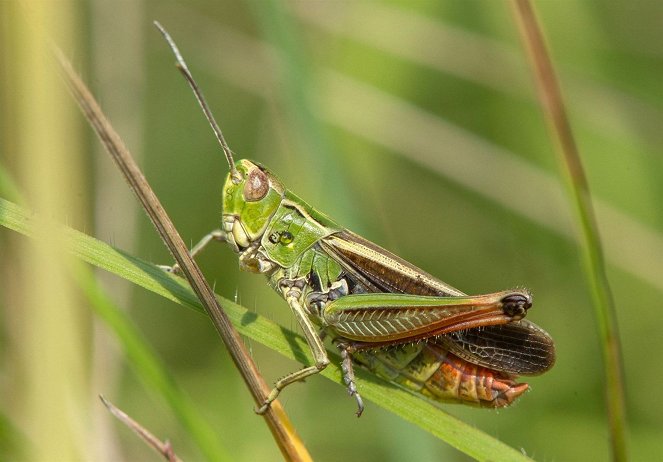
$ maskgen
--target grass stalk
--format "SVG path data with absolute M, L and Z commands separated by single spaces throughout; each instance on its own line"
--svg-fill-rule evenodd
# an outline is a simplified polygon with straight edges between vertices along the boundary
M 600 336 L 605 373 L 606 399 L 613 461 L 627 461 L 626 434 L 627 430 L 623 378 L 623 369 L 615 306 L 606 271 L 600 236 L 593 209 L 591 196 L 588 184 L 563 100 L 556 74 L 542 32 L 531 4 L 528 0 L 514 0 L 514 12 L 519 25 L 523 41 L 528 51 L 545 117 L 547 121 L 557 145 L 568 194 L 578 225 L 585 272 L 590 288 Z

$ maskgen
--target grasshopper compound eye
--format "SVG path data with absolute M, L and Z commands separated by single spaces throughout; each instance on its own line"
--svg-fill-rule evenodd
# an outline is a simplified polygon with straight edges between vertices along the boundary
M 246 201 L 253 202 L 263 199 L 266 195 L 269 189 L 269 181 L 267 176 L 263 171 L 258 168 L 254 168 L 249 173 L 245 183 L 243 194 Z

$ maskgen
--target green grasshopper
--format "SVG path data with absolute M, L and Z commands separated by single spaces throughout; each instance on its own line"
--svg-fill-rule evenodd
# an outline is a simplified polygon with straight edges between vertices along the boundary
M 222 208 L 222 228 L 209 233 L 190 251 L 193 257 L 212 241 L 226 242 L 238 255 L 240 269 L 265 275 L 271 287 L 285 299 L 303 332 L 315 362 L 280 379 L 257 412 L 262 414 L 285 387 L 322 371 L 330 362 L 323 340 L 328 335 L 341 353 L 343 377 L 349 394 L 356 399 L 358 417 L 365 406 L 355 384 L 353 361 L 361 364 L 377 375 L 428 398 L 443 402 L 456 402 L 494 408 L 507 406 L 528 389 L 527 383 L 515 383 L 515 376 L 540 374 L 552 367 L 555 357 L 553 340 L 543 329 L 523 318 L 533 302 L 528 290 L 510 290 L 484 295 L 468 296 L 375 244 L 344 228 L 288 190 L 276 176 L 263 166 L 245 159 L 236 162 L 202 95 L 175 44 L 166 31 L 157 24 L 177 58 L 179 68 L 192 88 L 224 151 L 230 169 L 223 187 Z

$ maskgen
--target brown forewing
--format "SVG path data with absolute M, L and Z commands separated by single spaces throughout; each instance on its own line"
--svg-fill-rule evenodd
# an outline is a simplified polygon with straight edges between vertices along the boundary
M 555 353 L 553 340 L 545 331 L 535 324 L 524 319 L 513 323 L 464 330 L 439 336 L 430 340 L 450 350 L 458 356 L 475 364 L 514 375 L 535 375 L 544 372 L 554 365 Z M 348 274 L 365 287 L 368 292 L 381 293 L 398 293 L 439 297 L 460 296 L 465 294 L 379 246 L 347 230 L 325 237 L 320 243 L 322 249 L 338 261 Z

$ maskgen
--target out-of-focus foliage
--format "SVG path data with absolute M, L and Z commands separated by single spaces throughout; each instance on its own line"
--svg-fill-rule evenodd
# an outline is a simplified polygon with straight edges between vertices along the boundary
M 185 239 L 194 242 L 219 224 L 221 183 L 226 171 L 215 140 L 151 21 L 157 18 L 176 39 L 236 154 L 261 162 L 276 172 L 293 191 L 345 225 L 470 294 L 520 286 L 532 288 L 536 302 L 528 317 L 548 330 L 558 343 L 558 363 L 547 375 L 528 379 L 533 389 L 509 410 L 492 411 L 446 405 L 450 413 L 540 460 L 579 460 L 608 458 L 602 370 L 596 326 L 550 139 L 535 98 L 529 71 L 508 3 L 487 1 L 392 2 L 280 2 L 282 15 L 260 13 L 264 4 L 256 2 L 94 2 L 77 11 L 76 50 L 66 49 L 131 149 L 140 158 L 146 174 Z M 663 452 L 663 400 L 657 399 L 657 384 L 663 382 L 663 340 L 657 322 L 663 283 L 662 140 L 663 109 L 661 31 L 663 7 L 654 1 L 596 2 L 538 2 L 538 11 L 559 75 L 595 203 L 618 311 L 625 366 L 631 454 L 634 460 L 648 460 Z M 106 287 L 135 322 L 237 460 L 275 460 L 280 456 L 266 428 L 252 412 L 252 404 L 207 318 L 108 277 Z M 354 403 L 341 388 L 320 377 L 285 390 L 282 401 L 316 460 L 467 460 L 464 456 L 430 435 L 369 403 L 361 420 L 354 417 Z M 84 231 L 145 259 L 166 264 L 171 258 L 85 126 L 89 139 L 83 165 L 87 181 L 75 192 L 91 205 L 72 204 L 71 215 L 89 213 Z M 99 411 L 91 396 L 102 392 L 159 436 L 171 438 L 179 456 L 192 461 L 201 454 L 166 405 L 129 370 L 114 341 L 102 326 L 85 330 L 89 343 L 89 406 Z M 239 273 L 235 255 L 219 245 L 197 259 L 219 293 L 287 327 L 296 328 L 288 309 L 259 276 Z M 112 431 L 91 424 L 86 443 L 129 460 L 146 459 L 149 450 L 102 411 L 98 416 Z M 13 423 L 16 364 L 10 353 L 21 346 L 8 316 L 3 317 L 1 370 L 4 412 Z M 251 343 L 257 363 L 270 382 L 299 366 Z M 18 163 L 5 129 L 12 121 L 3 112 L 0 153 L 19 190 L 25 190 L 25 178 L 11 170 Z M 15 263 L 2 250 L 3 295 L 7 293 Z M 275 32 L 285 29 L 293 42 L 275 49 Z M 0 232 L 0 247 L 22 242 L 5 230 Z M 4 312 L 10 313 L 14 294 L 0 299 Z M 15 97 L 1 75 L 2 99 Z M 320 150 L 308 130 L 318 123 Z M 3 34 L 12 29 L 5 19 Z

